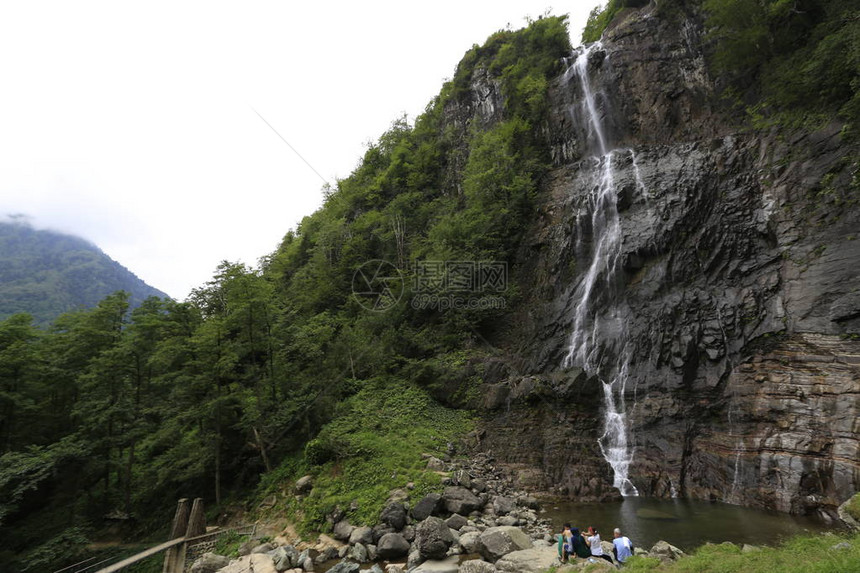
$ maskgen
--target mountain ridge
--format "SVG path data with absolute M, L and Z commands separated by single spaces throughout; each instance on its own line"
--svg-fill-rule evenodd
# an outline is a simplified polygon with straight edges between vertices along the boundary
M 81 237 L 53 230 L 37 229 L 27 222 L 12 219 L 0 222 L 0 320 L 20 312 L 31 313 L 36 324 L 46 326 L 62 313 L 81 308 L 93 308 L 106 296 L 120 290 L 129 291 L 132 308 L 138 306 L 149 296 L 169 298 L 167 294 L 149 285 L 124 266 L 107 255 L 95 244 Z

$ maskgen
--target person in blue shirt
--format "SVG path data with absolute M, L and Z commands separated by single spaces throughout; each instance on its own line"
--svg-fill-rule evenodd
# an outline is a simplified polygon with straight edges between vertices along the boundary
M 614 528 L 613 553 L 616 561 L 623 564 L 627 559 L 633 555 L 634 548 L 632 543 L 628 537 L 622 535 L 619 528 Z

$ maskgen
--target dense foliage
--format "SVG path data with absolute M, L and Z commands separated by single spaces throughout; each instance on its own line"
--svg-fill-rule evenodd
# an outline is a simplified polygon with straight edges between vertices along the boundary
M 755 127 L 777 125 L 817 125 L 837 118 L 846 124 L 846 131 L 853 135 L 860 110 L 860 0 L 662 0 L 655 5 L 659 16 L 703 14 L 709 45 L 709 60 L 718 81 L 724 88 L 724 95 L 745 111 Z M 582 42 L 596 42 L 623 8 L 640 6 L 644 3 L 637 0 L 609 0 L 606 5 L 593 9 L 583 33 Z
M 411 125 L 402 117 L 367 150 L 357 170 L 328 190 L 324 207 L 304 220 L 257 269 L 227 262 L 183 303 L 151 297 L 131 311 L 129 295 L 122 291 L 103 299 L 95 308 L 63 314 L 47 330 L 36 327 L 30 315 L 17 314 L 0 323 L 0 544 L 5 571 L 23 569 L 63 545 L 58 561 L 72 559 L 87 540 L 117 521 L 138 531 L 165 527 L 179 497 L 205 497 L 218 513 L 236 494 L 257 487 L 261 497 L 280 492 L 284 482 L 308 471 L 316 476 L 315 492 L 299 510 L 305 527 L 326 527 L 325 516 L 340 505 L 356 523 L 374 517 L 389 489 L 412 480 L 419 492 L 439 485 L 438 476 L 421 472 L 421 453 L 443 454 L 471 426 L 467 415 L 448 406 L 469 406 L 479 373 L 474 358 L 496 352 L 490 344 L 504 309 L 517 295 L 508 282 L 494 283 L 497 305 L 449 311 L 438 305 L 415 305 L 421 261 L 441 265 L 436 297 L 464 295 L 444 261 L 505 265 L 512 260 L 532 208 L 532 200 L 548 164 L 548 154 L 537 135 L 545 118 L 547 84 L 570 49 L 565 18 L 543 17 L 519 31 L 501 31 L 468 53 L 453 78 Z M 353 292 L 358 271 L 373 260 L 387 261 L 399 302 L 375 311 Z M 484 126 L 445 121 L 445 116 L 472 115 L 477 97 L 468 86 L 474 74 L 486 74 L 501 85 L 500 121 Z
M 648 4 L 650 0 L 609 0 L 605 6 L 597 6 L 591 11 L 582 35 L 582 43 L 590 43 L 600 40 L 603 33 L 615 17 L 622 9 L 630 7 L 640 7 Z
M 710 37 L 716 42 L 712 60 L 717 71 L 725 74 L 735 92 L 748 103 L 753 102 L 751 110 L 758 121 L 774 120 L 783 122 L 790 118 L 819 118 L 825 122 L 837 116 L 849 122 L 857 122 L 860 106 L 860 3 L 856 0 L 704 0 L 704 5 Z
M 24 222 L 14 219 L 0 222 L 0 321 L 18 312 L 28 312 L 39 326 L 47 326 L 62 313 L 79 308 L 92 308 L 107 295 L 122 289 L 130 293 L 130 302 L 134 308 L 149 296 L 165 297 L 165 294 L 149 286 L 126 269 L 111 259 L 95 246 L 80 238 L 46 230 L 36 230 Z

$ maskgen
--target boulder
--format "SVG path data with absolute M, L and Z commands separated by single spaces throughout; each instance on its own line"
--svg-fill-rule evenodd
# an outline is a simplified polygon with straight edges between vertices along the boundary
M 857 515 L 856 507 L 860 507 L 860 493 L 857 493 L 839 506 L 837 510 L 838 516 L 843 523 L 850 529 L 855 530 L 860 530 L 860 515 Z
M 452 476 L 452 480 L 455 485 L 460 485 L 466 488 L 472 488 L 472 483 L 471 479 L 469 475 L 466 471 L 461 469 L 454 472 Z
M 526 507 L 533 510 L 538 510 L 540 506 L 538 500 L 531 496 L 524 496 L 517 499 L 517 503 L 522 506 Z
M 359 564 L 350 562 L 342 561 L 330 569 L 329 568 L 328 573 L 358 573 L 360 569 Z
M 355 527 L 350 524 L 345 520 L 341 520 L 334 525 L 333 534 L 334 538 L 340 541 L 348 541 Z
M 445 521 L 446 525 L 450 528 L 456 530 L 460 530 L 464 526 L 468 524 L 467 518 L 455 513 Z
M 428 457 L 426 468 L 431 471 L 438 471 L 442 472 L 447 471 L 447 464 L 441 460 L 435 457 Z
M 332 546 L 328 546 L 323 548 L 314 560 L 315 564 L 322 564 L 328 561 L 338 558 L 338 549 Z
M 380 521 L 397 531 L 401 531 L 405 527 L 407 520 L 407 514 L 405 506 L 399 502 L 393 502 L 386 506 L 381 513 L 380 517 Z
M 428 560 L 424 562 L 415 569 L 410 572 L 412 573 L 458 573 L 459 569 L 458 560 L 457 556 L 453 556 L 448 558 L 439 560 Z
M 532 544 L 531 539 L 521 530 L 515 527 L 509 526 L 490 527 L 479 535 L 478 550 L 483 557 L 489 561 L 494 562 L 511 552 L 532 549 Z
M 417 521 L 421 521 L 433 515 L 437 515 L 443 506 L 441 494 L 431 493 L 421 499 L 411 510 L 412 517 Z
M 468 489 L 461 486 L 450 486 L 445 488 L 442 498 L 445 508 L 450 513 L 457 513 L 463 515 L 467 515 L 473 511 L 480 510 L 483 506 L 483 502 Z
M 305 475 L 297 480 L 295 484 L 295 492 L 300 495 L 310 492 L 313 487 L 313 478 L 309 475 Z
M 663 561 L 673 561 L 685 555 L 681 550 L 665 541 L 661 540 L 654 545 L 648 553 L 648 556 L 657 558 Z
M 284 545 L 276 548 L 268 553 L 272 558 L 277 571 L 282 572 L 295 566 L 299 565 L 299 552 L 291 545 Z
M 532 548 L 514 551 L 508 553 L 499 559 L 495 564 L 496 568 L 499 573 L 536 573 L 545 571 L 554 565 L 558 564 L 558 556 L 556 548 L 549 546 L 545 546 L 542 548 Z
M 450 530 L 442 520 L 436 517 L 428 517 L 417 526 L 415 543 L 421 558 L 425 560 L 430 559 L 441 559 L 445 557 L 449 548 L 453 544 L 454 540 Z
M 493 501 L 493 508 L 496 514 L 500 516 L 506 515 L 512 512 L 516 509 L 516 503 L 514 499 L 502 496 L 498 496 Z
M 251 549 L 250 554 L 266 553 L 267 554 L 275 548 L 271 543 L 263 543 L 256 546 Z
M 404 565 L 396 564 L 390 564 L 386 566 L 385 573 L 405 573 Z
M 351 548 L 347 554 L 347 558 L 353 561 L 360 563 L 365 563 L 369 561 L 368 553 L 366 547 L 361 543 L 355 543 Z
M 496 567 L 492 564 L 479 559 L 469 560 L 461 563 L 460 566 L 459 573 L 497 573 Z
M 216 554 L 211 552 L 206 552 L 191 565 L 191 573 L 213 573 L 221 569 L 230 563 L 230 558 Z
M 413 546 L 410 550 L 407 559 L 407 565 L 406 569 L 410 570 L 420 564 L 422 560 L 421 556 L 417 548 Z
M 232 562 L 225 567 L 219 570 L 220 573 L 277 573 L 272 559 L 269 555 L 261 553 L 244 556 Z
M 355 527 L 349 537 L 349 544 L 353 545 L 359 543 L 365 545 L 373 543 L 373 530 L 369 527 Z
M 380 558 L 385 560 L 398 559 L 408 555 L 410 547 L 410 543 L 401 535 L 397 533 L 387 533 L 380 538 L 377 547 L 377 554 Z
M 372 530 L 372 535 L 373 543 L 378 543 L 382 536 L 388 533 L 393 533 L 397 532 L 393 528 L 381 523 L 375 525 Z
M 474 553 L 478 552 L 478 548 L 480 533 L 481 532 L 476 531 L 472 532 L 466 532 L 461 535 L 458 541 L 461 547 L 465 553 Z

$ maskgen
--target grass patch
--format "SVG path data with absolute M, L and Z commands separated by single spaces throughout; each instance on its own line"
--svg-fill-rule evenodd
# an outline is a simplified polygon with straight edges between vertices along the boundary
M 305 448 L 304 456 L 289 459 L 262 482 L 270 489 L 280 480 L 297 478 L 306 471 L 314 476 L 314 487 L 310 494 L 301 500 L 290 498 L 286 508 L 302 532 L 331 530 L 325 518 L 338 508 L 346 512 L 347 518 L 355 525 L 375 523 L 392 489 L 401 488 L 411 481 L 416 486 L 410 493 L 412 500 L 441 489 L 441 476 L 426 470 L 426 461 L 421 456 L 422 452 L 441 456 L 448 445 L 472 429 L 474 422 L 467 412 L 446 408 L 435 401 L 422 389 L 396 378 L 378 378 L 363 382 L 357 393 L 338 405 L 334 417 Z
M 241 535 L 234 531 L 229 531 L 217 539 L 213 552 L 217 554 L 232 558 L 239 558 L 239 547 L 251 537 L 247 535 Z
M 736 545 L 729 543 L 702 546 L 693 553 L 673 563 L 662 565 L 658 560 L 641 556 L 632 558 L 626 563 L 624 569 L 628 571 L 655 571 L 671 573 L 837 573 L 860 570 L 860 534 L 846 535 L 819 534 L 796 537 L 777 547 L 764 547 L 757 551 L 745 553 Z

